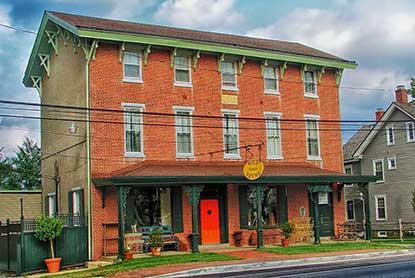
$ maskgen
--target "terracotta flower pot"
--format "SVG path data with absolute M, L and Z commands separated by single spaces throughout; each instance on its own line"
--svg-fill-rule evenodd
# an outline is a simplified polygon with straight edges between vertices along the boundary
M 284 247 L 288 247 L 289 245 L 289 240 L 287 239 L 281 239 L 282 245 Z
M 48 258 L 50 259 L 45 259 L 44 261 L 47 267 L 49 273 L 54 273 L 59 272 L 60 268 L 61 260 L 63 259 L 59 258 Z
M 151 251 L 153 256 L 160 256 L 161 254 L 161 247 L 151 247 Z
M 127 260 L 129 260 L 133 258 L 133 252 L 129 251 L 128 251 L 124 253 L 124 258 Z

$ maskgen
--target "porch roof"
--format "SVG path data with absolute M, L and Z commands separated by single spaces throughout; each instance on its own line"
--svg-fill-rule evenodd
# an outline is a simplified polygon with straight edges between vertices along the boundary
M 242 171 L 244 162 L 218 162 L 210 161 L 206 162 L 200 161 L 174 161 L 170 162 L 162 161 L 144 161 L 105 175 L 95 175 L 93 179 L 95 185 L 99 187 L 103 186 L 122 185 L 149 185 L 164 184 L 175 185 L 204 183 L 202 184 L 217 183 L 234 183 L 238 184 L 245 183 L 305 183 L 309 184 L 316 183 L 330 183 L 334 182 L 345 183 L 363 183 L 376 181 L 376 177 L 372 176 L 362 176 L 348 175 L 334 171 L 322 169 L 309 163 L 301 162 L 265 162 L 264 174 L 257 180 L 251 182 L 245 178 Z

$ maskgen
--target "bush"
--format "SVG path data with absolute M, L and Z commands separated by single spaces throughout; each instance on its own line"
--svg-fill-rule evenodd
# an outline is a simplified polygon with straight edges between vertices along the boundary
M 282 225 L 281 226 L 282 233 L 283 235 L 286 239 L 290 239 L 291 235 L 292 235 L 293 229 L 292 224 L 289 222 L 287 222 Z
M 58 218 L 43 216 L 40 217 L 36 219 L 35 237 L 42 241 L 49 241 L 52 258 L 55 258 L 54 254 L 53 241 L 53 240 L 61 235 L 63 227 L 64 227 L 64 222 Z
M 149 246 L 152 247 L 156 248 L 158 247 L 162 247 L 163 243 L 162 233 L 161 229 L 157 228 L 155 229 L 153 229 L 152 232 L 149 237 Z

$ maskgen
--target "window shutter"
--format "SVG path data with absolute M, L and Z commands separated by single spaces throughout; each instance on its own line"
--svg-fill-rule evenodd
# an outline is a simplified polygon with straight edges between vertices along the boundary
M 73 213 L 73 193 L 74 192 L 70 191 L 68 193 L 68 215 L 72 215 Z
M 79 191 L 79 197 L 80 213 L 79 220 L 81 225 L 85 224 L 84 223 L 84 190 L 82 189 L 80 190 Z
M 277 194 L 278 216 L 278 220 L 279 224 L 283 224 L 287 222 L 288 220 L 287 198 L 287 187 L 284 185 L 279 185 L 277 188 Z
M 183 220 L 182 199 L 182 191 L 181 187 L 172 187 L 171 190 L 171 209 L 172 231 L 176 233 L 184 232 L 183 231 Z
M 247 229 L 248 227 L 248 209 L 247 190 L 248 189 L 247 185 L 240 185 L 239 188 L 239 208 L 240 224 L 240 228 L 243 229 Z
M 44 208 L 45 212 L 45 215 L 48 216 L 49 216 L 49 207 L 48 196 L 43 197 L 45 198 L 45 203 L 44 201 L 45 205 L 45 210 Z

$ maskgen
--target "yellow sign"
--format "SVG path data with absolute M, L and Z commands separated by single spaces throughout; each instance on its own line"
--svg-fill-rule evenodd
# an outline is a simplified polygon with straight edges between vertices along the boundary
M 227 95 L 225 94 L 221 96 L 221 98 L 222 104 L 237 105 L 238 103 L 238 96 L 236 95 Z
M 243 168 L 243 173 L 245 177 L 249 180 L 256 180 L 261 177 L 264 171 L 264 163 L 256 159 L 250 159 L 250 160 L 246 162 Z

